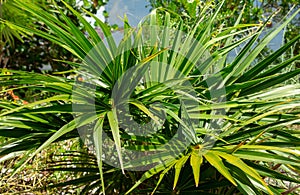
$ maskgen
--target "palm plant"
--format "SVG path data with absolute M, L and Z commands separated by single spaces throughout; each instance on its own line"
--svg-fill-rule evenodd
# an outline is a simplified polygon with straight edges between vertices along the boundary
M 300 39 L 300 35 L 257 63 L 257 57 L 270 41 L 298 14 L 299 10 L 289 18 L 285 18 L 280 25 L 260 40 L 265 25 L 239 25 L 240 16 L 235 26 L 216 30 L 214 23 L 221 6 L 213 13 L 206 9 L 199 13 L 197 22 L 186 34 L 181 31 L 183 24 L 171 24 L 170 14 L 166 12 L 162 20 L 156 9 L 135 29 L 131 28 L 126 18 L 124 20 L 124 34 L 121 40 L 114 39 L 109 27 L 93 15 L 105 35 L 106 39 L 102 40 L 92 26 L 76 11 L 66 4 L 67 8 L 75 14 L 86 29 L 87 36 L 57 7 L 63 22 L 33 3 L 14 2 L 15 6 L 31 14 L 50 28 L 52 33 L 4 21 L 8 25 L 25 33 L 32 33 L 45 38 L 63 47 L 80 59 L 80 63 L 68 62 L 74 69 L 69 71 L 77 73 L 77 81 L 63 77 L 18 71 L 13 71 L 0 77 L 1 85 L 14 90 L 30 88 L 53 94 L 50 97 L 26 104 L 1 100 L 0 135 L 11 139 L 1 145 L 0 154 L 0 162 L 22 155 L 20 163 L 13 175 L 20 171 L 33 156 L 51 145 L 51 143 L 76 137 L 84 137 L 87 144 L 94 152 L 87 162 L 75 163 L 69 160 L 51 165 L 50 170 L 84 172 L 81 178 L 51 186 L 84 185 L 82 193 L 155 193 L 183 193 L 230 194 L 234 193 L 251 194 L 280 194 L 287 190 L 266 182 L 267 178 L 299 183 L 299 179 L 283 175 L 275 169 L 281 166 L 293 172 L 299 172 L 299 138 L 297 129 L 299 124 L 300 87 L 299 83 L 285 84 L 290 78 L 299 76 L 300 69 L 283 71 L 288 66 L 300 58 L 299 54 L 279 64 L 274 63 L 279 57 Z M 226 62 L 228 52 L 242 44 L 242 49 L 232 62 Z M 212 49 L 219 42 L 223 43 L 222 48 Z M 235 38 L 243 33 L 243 38 Z M 123 174 L 130 176 L 126 180 Z M 125 184 L 117 184 L 125 180 Z M 75 153 L 70 156 L 79 156 Z

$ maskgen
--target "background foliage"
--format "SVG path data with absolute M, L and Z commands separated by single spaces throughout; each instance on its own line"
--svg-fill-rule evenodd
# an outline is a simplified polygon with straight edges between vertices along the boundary
M 50 71 L 61 71 L 71 69 L 66 63 L 58 62 L 57 60 L 77 61 L 74 56 L 61 47 L 47 40 L 35 35 L 31 35 L 24 37 L 25 34 L 2 23 L 1 25 L 2 30 L 0 31 L 1 39 L 1 64 L 2 68 L 40 72 L 43 70 Z M 47 26 L 33 18 L 32 18 L 30 14 L 26 14 L 20 10 L 16 9 L 12 4 L 14 0 L 8 0 L 1 3 L 1 9 L 0 7 L 1 18 L 18 24 L 27 24 L 28 27 L 34 26 L 37 28 L 47 31 Z M 99 8 L 105 4 L 105 1 L 99 0 L 88 1 L 86 0 L 82 1 L 68 0 L 66 2 L 83 15 L 82 7 L 83 8 L 95 14 Z M 60 0 L 55 1 L 62 9 L 66 10 L 66 15 L 78 26 L 82 25 L 74 15 L 66 7 Z M 46 11 L 53 12 L 53 2 L 46 0 L 39 0 L 41 6 L 43 6 Z M 59 14 L 53 13 L 56 17 L 60 18 Z

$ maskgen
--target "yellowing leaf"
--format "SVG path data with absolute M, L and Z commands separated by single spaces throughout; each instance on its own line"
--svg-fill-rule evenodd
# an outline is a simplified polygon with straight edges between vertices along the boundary
M 228 170 L 223 163 L 221 158 L 215 154 L 214 155 L 214 151 L 208 151 L 204 156 L 209 163 L 213 166 L 226 178 L 234 185 L 237 186 L 237 185 L 233 178 L 229 172 Z
M 225 159 L 226 159 L 226 161 L 242 170 L 243 172 L 252 177 L 259 182 L 266 188 L 269 193 L 269 194 L 273 194 L 273 193 L 270 189 L 265 182 L 257 172 L 256 170 L 251 167 L 250 167 L 246 164 L 239 158 L 231 154 L 226 153 L 217 151 L 214 152 L 214 153 L 219 156 L 220 156 Z
M 176 186 L 178 181 L 181 170 L 181 169 L 188 159 L 189 158 L 189 154 L 188 156 L 185 156 L 179 159 L 175 165 L 175 174 L 173 188 L 174 190 Z
M 190 158 L 190 163 L 192 167 L 193 171 L 194 178 L 196 187 L 198 187 L 200 176 L 200 167 L 203 161 L 203 158 L 201 154 L 200 155 L 200 151 L 201 150 L 197 149 L 193 151 Z

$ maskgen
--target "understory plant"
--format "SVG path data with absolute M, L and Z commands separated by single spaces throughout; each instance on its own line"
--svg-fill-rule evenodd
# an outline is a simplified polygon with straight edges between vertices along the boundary
M 171 19 L 172 13 L 154 10 L 135 28 L 130 27 L 125 15 L 123 35 L 114 35 L 109 27 L 90 13 L 101 28 L 106 39 L 101 38 L 94 28 L 76 11 L 66 4 L 65 5 L 79 20 L 84 26 L 86 34 L 69 19 L 59 7 L 55 5 L 55 11 L 59 14 L 59 18 L 44 10 L 34 3 L 24 3 L 20 0 L 15 0 L 14 5 L 33 16 L 49 28 L 50 32 L 2 21 L 7 25 L 24 33 L 40 36 L 64 48 L 78 58 L 80 62 L 67 62 L 73 69 L 51 75 L 23 71 L 3 70 L 0 79 L 3 93 L 33 88 L 38 94 L 49 93 L 48 97 L 32 102 L 5 100 L 0 101 L 0 136 L 8 138 L 0 147 L 0 162 L 4 162 L 17 156 L 21 157 L 11 177 L 20 172 L 33 157 L 56 142 L 76 138 L 81 138 L 90 152 L 67 151 L 50 163 L 47 169 L 53 171 L 81 172 L 79 178 L 64 181 L 46 186 L 55 188 L 67 186 L 78 187 L 82 194 L 146 194 L 155 193 L 194 194 L 291 194 L 295 187 L 288 189 L 279 182 L 299 183 L 300 152 L 299 147 L 300 85 L 298 81 L 288 82 L 291 78 L 299 77 L 300 69 L 291 68 L 300 56 L 299 54 L 277 64 L 279 58 L 300 39 L 299 35 L 263 59 L 257 60 L 261 52 L 276 35 L 298 14 L 300 10 L 282 20 L 280 24 L 262 37 L 266 24 L 239 24 L 242 13 L 233 27 L 219 28 L 214 24 L 222 3 L 214 11 L 204 7 L 197 15 L 197 22 L 187 31 L 182 31 L 183 23 L 174 24 Z M 229 60 L 228 56 L 232 50 L 239 47 L 238 54 Z

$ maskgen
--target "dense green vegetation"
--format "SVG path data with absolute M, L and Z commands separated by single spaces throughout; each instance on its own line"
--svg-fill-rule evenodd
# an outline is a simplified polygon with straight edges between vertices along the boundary
M 1 62 L 0 60 L 1 67 L 10 69 L 31 71 L 40 72 L 43 70 L 52 71 L 58 71 L 68 70 L 70 67 L 65 63 L 59 62 L 56 60 L 74 60 L 74 56 L 63 48 L 46 39 L 36 35 L 27 35 L 16 29 L 2 23 L 1 22 L 0 41 L 0 48 Z M 22 12 L 13 5 L 13 0 L 7 0 L 0 4 L 1 19 L 7 20 L 16 24 L 25 24 L 29 27 L 33 27 L 41 29 L 47 29 L 47 26 L 34 18 L 31 14 Z M 67 0 L 66 2 L 79 12 L 84 15 L 83 8 L 93 13 L 96 13 L 100 6 L 106 4 L 102 1 L 81 1 Z M 55 1 L 61 9 L 66 10 L 66 14 L 77 26 L 81 25 L 77 18 L 69 11 L 66 8 L 60 0 Z M 39 2 L 42 7 L 55 15 L 52 9 L 53 5 L 52 1 L 42 0 L 38 0 L 37 3 Z M 31 52 L 31 56 L 27 54 Z
M 256 9 L 250 6 L 240 7 L 232 2 L 232 10 L 228 12 L 229 2 L 195 1 L 151 1 L 152 11 L 137 27 L 132 28 L 125 15 L 122 38 L 114 36 L 111 26 L 96 18 L 96 25 L 100 27 L 104 35 L 104 40 L 90 23 L 85 20 L 84 14 L 94 17 L 92 3 L 89 11 L 80 9 L 69 2 L 54 1 L 45 5 L 38 2 L 15 0 L 10 2 L 16 12 L 26 16 L 27 23 L 2 18 L 1 25 L 12 30 L 15 38 L 5 38 L 2 55 L 9 50 L 4 47 L 11 47 L 16 39 L 23 40 L 28 36 L 30 45 L 34 37 L 55 46 L 55 55 L 45 59 L 56 65 L 48 72 L 41 71 L 38 67 L 42 62 L 37 59 L 37 68 L 0 67 L 0 163 L 1 170 L 0 193 L 20 193 L 30 192 L 48 194 L 72 193 L 77 194 L 275 194 L 297 194 L 300 178 L 300 139 L 299 134 L 300 118 L 300 89 L 298 64 L 300 56 L 296 49 L 299 45 L 300 35 L 289 30 L 298 16 L 300 9 L 295 8 L 278 22 L 271 24 L 275 26 L 270 31 L 270 23 L 274 15 L 259 23 L 261 10 L 256 10 L 257 17 L 244 17 Z M 286 31 L 283 45 L 276 51 L 267 49 L 268 43 L 282 31 Z M 35 60 L 40 50 L 28 54 Z M 228 14 L 235 15 L 234 20 L 229 20 Z M 23 58 L 22 62 L 26 67 L 27 60 Z

